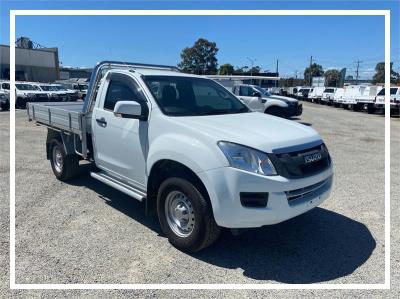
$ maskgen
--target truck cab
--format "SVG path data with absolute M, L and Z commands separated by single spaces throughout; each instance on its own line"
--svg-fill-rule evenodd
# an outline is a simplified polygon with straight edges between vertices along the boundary
M 309 92 L 308 96 L 308 100 L 311 102 L 315 103 L 319 103 L 322 97 L 322 95 L 325 89 L 325 87 L 313 87 L 311 91 Z
M 338 88 L 332 87 L 327 87 L 323 92 L 320 100 L 321 104 L 323 104 L 332 105 L 334 100 L 334 96 L 337 89 Z
M 183 250 L 193 252 L 209 246 L 218 238 L 222 227 L 235 229 L 256 227 L 275 224 L 299 215 L 317 206 L 329 197 L 333 179 L 332 163 L 327 147 L 314 129 L 295 122 L 253 111 L 233 94 L 211 79 L 182 73 L 174 67 L 106 61 L 101 63 L 94 68 L 87 97 L 84 102 L 62 103 L 28 103 L 28 119 L 48 127 L 46 153 L 55 176 L 63 182 L 80 175 L 79 161 L 85 159 L 97 166 L 91 173 L 92 177 L 140 201 L 144 201 L 148 212 L 157 213 L 161 229 L 173 245 Z M 57 111 L 57 119 L 50 116 Z
M 399 113 L 400 111 L 400 87 L 398 86 L 392 86 L 390 89 L 390 106 L 391 112 Z M 374 108 L 378 110 L 383 111 L 385 108 L 385 88 L 382 88 L 377 95 L 375 99 Z
M 302 113 L 302 105 L 295 99 L 287 97 L 271 95 L 269 92 L 259 86 L 246 84 L 242 84 L 233 86 L 233 93 L 237 96 L 252 110 L 281 117 L 285 117 L 288 118 L 301 115 Z

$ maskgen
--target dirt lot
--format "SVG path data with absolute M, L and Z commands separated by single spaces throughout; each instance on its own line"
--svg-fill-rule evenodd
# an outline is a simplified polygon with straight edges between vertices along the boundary
M 46 129 L 27 122 L 24 111 L 16 111 L 16 283 L 23 283 L 338 283 L 384 283 L 384 117 L 379 116 L 305 103 L 304 114 L 297 121 L 315 128 L 326 142 L 334 161 L 335 180 L 332 195 L 322 206 L 294 219 L 278 225 L 251 230 L 237 237 L 225 233 L 215 245 L 197 254 L 189 255 L 172 247 L 162 235 L 156 217 L 145 217 L 143 204 L 89 177 L 87 173 L 66 184 L 56 180 L 45 157 L 45 143 Z M 51 294 L 47 291 L 8 291 L 9 213 L 9 112 L 1 112 L 0 117 L 1 142 L 0 149 L 0 212 L 1 238 L 0 259 L 1 297 L 10 295 L 49 296 L 120 296 L 177 297 L 176 291 L 61 291 Z M 398 291 L 399 270 L 399 194 L 400 162 L 400 120 L 392 117 L 392 207 L 392 287 Z M 222 296 L 255 297 L 269 295 L 295 296 L 296 291 L 223 291 Z M 216 295 L 215 291 L 184 291 L 178 296 Z M 333 296 L 339 292 L 306 291 L 303 295 Z M 363 296 L 369 293 L 377 295 L 379 291 L 351 291 L 352 295 Z

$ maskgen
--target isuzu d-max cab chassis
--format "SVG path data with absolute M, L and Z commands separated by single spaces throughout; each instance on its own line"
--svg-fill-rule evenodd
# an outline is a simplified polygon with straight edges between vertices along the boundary
M 86 158 L 97 166 L 90 176 L 140 201 L 145 201 L 147 211 L 156 211 L 162 230 L 174 246 L 187 251 L 197 251 L 213 243 L 217 238 L 222 227 L 231 228 L 257 227 L 278 223 L 303 213 L 321 204 L 330 194 L 333 175 L 331 158 L 320 136 L 311 128 L 291 121 L 257 112 L 253 112 L 229 91 L 211 79 L 182 73 L 173 67 L 114 62 L 103 62 L 95 66 L 85 102 L 28 103 L 28 119 L 48 127 L 46 152 L 55 176 L 62 182 L 79 174 L 79 161 Z

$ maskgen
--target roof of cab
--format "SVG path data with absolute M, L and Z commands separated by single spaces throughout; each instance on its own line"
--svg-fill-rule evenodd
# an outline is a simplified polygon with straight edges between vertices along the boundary
M 153 68 L 155 69 L 149 68 L 145 68 L 133 67 L 128 70 L 124 69 L 119 70 L 119 71 L 124 72 L 133 72 L 141 75 L 148 76 L 152 75 L 155 76 L 171 76 L 188 77 L 207 78 L 204 76 L 202 76 L 184 73 L 167 69 L 161 69 Z

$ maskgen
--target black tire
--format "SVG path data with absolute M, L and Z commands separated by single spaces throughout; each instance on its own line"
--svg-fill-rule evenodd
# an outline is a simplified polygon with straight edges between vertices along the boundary
M 282 108 L 278 107 L 274 107 L 276 106 L 268 108 L 265 112 L 267 114 L 273 115 L 279 117 L 285 117 L 285 114 Z
M 16 99 L 15 108 L 20 109 L 25 109 L 26 107 L 26 100 L 22 98 L 17 97 L 19 98 Z
M 181 250 L 191 252 L 196 252 L 204 248 L 209 246 L 218 239 L 221 229 L 215 222 L 210 201 L 208 199 L 207 195 L 203 195 L 200 191 L 201 189 L 193 183 L 185 179 L 176 177 L 172 177 L 165 180 L 161 185 L 158 191 L 157 200 L 157 212 L 161 228 L 171 244 Z M 181 193 L 190 199 L 190 207 L 194 216 L 193 220 L 194 222 L 190 234 L 186 236 L 181 236 L 176 233 L 168 222 L 166 210 L 166 205 L 167 197 L 176 192 Z
M 367 113 L 369 114 L 373 114 L 375 111 L 375 107 L 372 105 L 368 105 L 367 108 Z
M 53 172 L 57 179 L 61 181 L 65 181 L 72 178 L 77 176 L 79 173 L 79 159 L 76 154 L 72 155 L 66 155 L 65 149 L 63 144 L 57 139 L 53 139 L 51 142 L 50 151 L 50 161 Z M 56 160 L 57 160 L 55 156 L 57 153 L 61 154 L 59 160 L 61 163 L 57 165 Z
M 352 106 L 352 110 L 356 112 L 357 112 L 361 109 L 360 108 L 358 104 L 353 104 Z
M 8 104 L 10 103 L 1 105 L 1 110 L 4 111 L 9 111 L 10 109 L 10 105 Z

